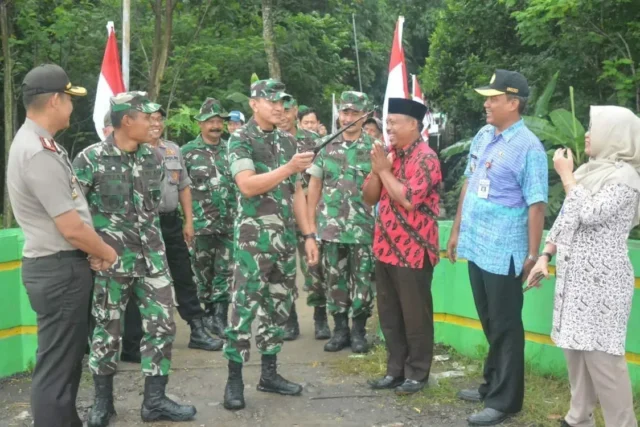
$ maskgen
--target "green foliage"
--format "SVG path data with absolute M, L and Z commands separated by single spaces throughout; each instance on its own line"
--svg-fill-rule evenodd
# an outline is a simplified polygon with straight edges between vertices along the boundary
M 197 115 L 199 110 L 183 104 L 176 110 L 172 110 L 171 113 L 165 123 L 167 128 L 171 129 L 173 135 L 177 136 L 182 141 L 187 140 L 192 137 L 194 137 L 201 132 L 197 123 L 194 119 L 194 116 Z

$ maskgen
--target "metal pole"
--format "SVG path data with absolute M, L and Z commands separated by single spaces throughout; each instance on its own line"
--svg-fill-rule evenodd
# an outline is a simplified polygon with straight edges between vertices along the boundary
M 359 86 L 360 92 L 364 91 L 363 90 L 362 85 L 361 74 L 359 58 L 359 53 L 357 39 L 356 27 L 355 18 L 355 13 L 352 13 L 352 17 L 353 27 L 355 46 L 357 65 L 358 72 Z
M 129 91 L 130 75 L 130 10 L 131 0 L 123 0 L 123 20 L 122 63 L 123 81 L 125 88 L 125 90 Z

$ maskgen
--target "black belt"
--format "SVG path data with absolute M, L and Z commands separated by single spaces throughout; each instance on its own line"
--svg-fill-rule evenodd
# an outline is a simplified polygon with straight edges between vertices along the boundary
M 50 255 L 32 258 L 24 257 L 26 259 L 58 259 L 81 258 L 87 258 L 88 254 L 80 250 L 70 250 L 68 251 L 61 251 Z
M 176 210 L 169 212 L 161 212 L 159 213 L 160 217 L 171 218 L 179 217 L 178 216 L 178 211 Z

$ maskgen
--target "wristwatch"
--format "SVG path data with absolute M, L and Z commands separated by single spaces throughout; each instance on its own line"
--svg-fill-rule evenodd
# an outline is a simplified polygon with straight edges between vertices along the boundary
M 529 254 L 527 258 L 528 262 L 529 261 L 537 262 L 538 258 L 538 256 L 536 256 Z
M 306 240 L 312 238 L 310 239 L 316 240 L 316 234 L 314 233 L 310 233 L 308 234 L 303 235 L 303 239 L 304 238 L 306 242 Z

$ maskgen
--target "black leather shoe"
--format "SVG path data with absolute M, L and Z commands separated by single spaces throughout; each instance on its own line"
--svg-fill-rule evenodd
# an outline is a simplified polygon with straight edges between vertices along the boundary
M 462 400 L 472 402 L 481 402 L 483 399 L 481 395 L 477 389 L 466 389 L 462 390 L 457 393 L 457 397 Z
M 481 411 L 470 416 L 467 420 L 469 423 L 469 425 L 476 426 L 491 426 L 500 424 L 509 418 L 511 414 L 504 413 L 500 411 L 490 408 L 486 408 Z
M 423 389 L 426 384 L 426 380 L 424 381 L 419 381 L 407 379 L 401 385 L 395 388 L 395 393 L 398 395 L 406 395 L 413 394 Z
M 397 387 L 403 384 L 405 380 L 404 377 L 395 377 L 387 375 L 382 378 L 375 380 L 369 381 L 368 383 L 371 389 L 377 390 L 378 389 L 392 389 Z

